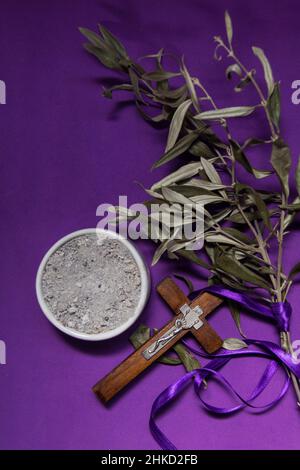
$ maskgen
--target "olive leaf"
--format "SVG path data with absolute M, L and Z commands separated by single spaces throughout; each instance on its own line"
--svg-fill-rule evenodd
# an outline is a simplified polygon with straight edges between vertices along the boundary
M 171 247 L 174 242 L 174 240 L 179 232 L 179 229 L 177 229 L 171 237 L 163 241 L 158 247 L 155 251 L 153 256 L 152 263 L 151 265 L 154 266 L 160 259 L 165 252 Z
M 228 338 L 224 340 L 222 346 L 224 349 L 232 351 L 241 349 L 248 348 L 248 345 L 243 341 L 237 338 Z
M 87 28 L 79 27 L 79 30 L 94 46 L 102 48 L 104 47 L 104 42 L 100 37 L 100 36 L 91 30 Z
M 253 167 L 252 166 L 246 156 L 243 150 L 237 142 L 232 139 L 231 138 L 230 142 L 233 154 L 233 156 L 237 162 L 241 164 L 245 169 L 248 172 L 254 176 L 258 179 L 261 179 L 266 177 L 270 175 L 271 173 L 270 171 L 266 170 L 259 170 Z
M 177 102 L 178 104 L 178 100 L 181 99 L 185 100 L 187 96 L 187 87 L 188 86 L 184 85 L 174 89 L 163 89 L 163 90 L 159 88 L 153 90 L 154 95 L 156 99 L 160 100 L 163 102 L 167 102 L 170 104 L 173 102 Z
M 150 338 L 151 334 L 150 328 L 145 325 L 141 324 L 131 335 L 129 338 L 129 340 L 135 349 L 137 349 L 145 343 Z
M 107 88 L 103 87 L 103 91 L 102 95 L 107 98 L 110 99 L 112 99 L 112 92 L 115 91 L 119 90 L 130 91 L 134 91 L 133 85 L 131 84 L 119 84 L 121 85 L 117 85 L 110 87 L 112 88 Z
M 252 147 L 267 143 L 265 140 L 256 138 L 248 138 L 244 143 L 241 148 L 244 150 L 249 147 Z
M 300 211 L 300 162 L 296 171 L 296 183 L 299 195 L 289 203 L 289 174 L 291 158 L 289 149 L 280 136 L 280 85 L 274 78 L 270 64 L 262 49 L 253 46 L 253 52 L 261 63 L 268 91 L 265 97 L 259 83 L 259 77 L 254 80 L 255 69 L 247 70 L 232 48 L 233 30 L 230 16 L 226 11 L 225 18 L 228 46 L 219 36 L 215 37 L 218 51 L 223 48 L 233 62 L 225 69 L 228 80 L 235 75 L 239 79 L 234 91 L 240 91 L 247 85 L 253 85 L 259 95 L 254 106 L 230 106 L 218 109 L 213 98 L 198 79 L 191 76 L 182 59 L 177 58 L 178 68 L 173 71 L 165 70 L 163 66 L 164 49 L 154 54 L 148 54 L 147 60 L 155 60 L 155 69 L 145 68 L 131 60 L 121 42 L 104 27 L 100 26 L 100 35 L 84 28 L 80 31 L 90 42 L 84 46 L 107 67 L 127 74 L 127 81 L 104 90 L 104 95 L 110 99 L 115 90 L 132 91 L 135 105 L 145 120 L 168 127 L 168 139 L 165 152 L 152 168 L 158 167 L 180 156 L 184 161 L 178 169 L 172 171 L 146 191 L 152 199 L 144 203 L 147 208 L 153 203 L 165 205 L 161 215 L 171 214 L 173 204 L 178 205 L 178 211 L 171 220 L 160 220 L 160 213 L 154 213 L 145 220 L 149 230 L 151 218 L 158 221 L 158 226 L 150 235 L 155 242 L 159 242 L 154 258 L 155 263 L 165 251 L 171 259 L 184 258 L 210 271 L 210 282 L 222 283 L 230 288 L 248 291 L 250 283 L 252 289 L 261 288 L 268 290 L 265 300 L 284 298 L 290 286 L 287 276 L 283 273 L 279 256 L 286 230 Z M 271 134 L 261 138 L 251 135 L 241 146 L 234 137 L 229 118 L 248 116 L 260 107 L 264 108 Z M 210 261 L 201 258 L 195 248 L 188 246 L 195 240 L 188 240 L 181 234 L 176 239 L 176 233 L 185 223 L 194 224 L 198 216 L 194 210 L 189 219 L 182 221 L 181 216 L 184 211 L 184 204 L 192 204 L 195 208 L 197 203 L 203 204 L 204 218 L 205 249 Z M 271 171 L 255 169 L 244 151 L 255 145 L 272 145 Z M 258 180 L 276 172 L 283 191 L 274 190 L 270 191 L 243 184 L 237 163 Z M 278 242 L 278 261 L 273 266 L 268 262 L 270 249 L 276 238 Z M 232 314 L 239 329 L 240 321 L 238 309 L 233 307 Z M 277 278 L 282 279 L 280 295 L 273 281 Z M 291 279 L 299 269 L 297 264 L 291 272 Z M 199 106 L 205 101 L 208 106 L 204 112 Z M 196 96 L 197 86 L 201 91 L 201 97 Z M 264 225 L 270 230 L 265 234 Z M 240 231 L 234 224 L 240 224 Z
M 238 93 L 242 91 L 247 85 L 251 83 L 251 79 L 249 75 L 248 74 L 242 78 L 238 84 L 234 87 L 234 91 Z
M 299 262 L 297 263 L 296 263 L 290 271 L 288 275 L 288 278 L 291 279 L 297 274 L 300 272 L 300 262 Z
M 179 191 L 171 189 L 167 187 L 162 187 L 162 194 L 165 199 L 169 202 L 174 203 L 185 205 L 185 204 L 190 205 L 192 204 L 192 200 L 188 198 L 179 192 Z M 176 185 L 173 189 L 177 189 Z
M 237 64 L 230 64 L 232 65 L 228 66 L 225 73 L 228 80 L 229 78 L 229 81 L 232 77 L 232 75 L 233 73 L 239 76 L 240 78 L 243 74 L 243 73 L 239 65 Z
M 272 146 L 271 163 L 281 183 L 282 189 L 287 198 L 289 194 L 289 172 L 291 164 L 291 159 L 290 150 L 288 146 L 284 142 L 280 137 L 274 142 Z
M 122 68 L 119 62 L 113 53 L 109 50 L 92 45 L 94 44 L 86 43 L 84 46 L 86 50 L 97 58 L 104 65 L 109 68 L 113 69 L 122 70 Z
M 198 257 L 194 251 L 190 250 L 185 250 L 183 249 L 176 252 L 178 254 L 182 257 L 187 259 L 192 262 L 208 270 L 212 269 L 211 268 L 211 266 L 205 261 Z
M 183 137 L 167 152 L 152 166 L 152 169 L 157 168 L 166 163 L 181 155 L 186 151 L 187 151 L 192 144 L 197 138 L 198 137 L 197 133 L 192 132 Z
M 176 110 L 174 114 L 170 125 L 168 138 L 167 143 L 165 150 L 165 152 L 168 152 L 175 144 L 180 133 L 185 116 L 193 100 L 189 99 L 181 103 L 181 104 Z
M 205 241 L 209 243 L 225 243 L 223 244 L 238 246 L 236 247 L 242 248 L 241 242 L 240 244 L 239 241 L 233 239 L 225 234 L 217 233 L 212 233 L 208 232 L 206 233 L 205 234 Z
M 200 110 L 199 106 L 198 99 L 193 81 L 184 63 L 184 61 L 182 58 L 181 72 L 186 82 L 186 85 L 188 89 L 193 105 L 196 111 L 199 112 Z
M 204 120 L 208 120 L 225 119 L 230 118 L 247 116 L 251 114 L 255 109 L 255 107 L 247 106 L 241 106 L 239 107 L 235 107 L 223 108 L 215 110 L 208 111 L 202 112 L 193 117 L 195 118 L 193 119 Z
M 300 197 L 300 157 L 299 155 L 298 160 L 296 171 L 296 185 L 298 194 Z
M 100 29 L 103 36 L 103 39 L 98 35 L 89 29 L 80 27 L 79 30 L 91 43 L 84 44 L 85 49 L 92 54 L 98 58 L 106 67 L 114 69 L 121 70 L 124 68 L 128 68 L 131 62 L 124 48 L 120 42 L 105 28 L 101 25 Z
M 202 195 L 190 197 L 191 201 L 195 203 L 204 205 L 209 204 L 216 202 L 220 203 L 224 202 L 224 199 L 222 197 L 212 194 L 202 194 Z
M 249 236 L 237 229 L 232 227 L 225 227 L 221 230 L 226 233 L 230 235 L 236 239 L 248 245 L 255 243 L 255 240 L 251 240 L 249 237 Z
M 300 209 L 300 202 L 296 203 L 294 203 L 281 206 L 280 207 L 280 208 L 285 209 L 289 212 L 294 213 L 294 212 L 298 212 Z
M 274 87 L 274 80 L 272 70 L 269 62 L 264 52 L 261 48 L 256 47 L 252 47 L 252 49 L 253 53 L 257 56 L 261 63 L 263 67 L 265 79 L 267 86 L 268 90 L 268 94 L 269 98 L 272 95 Z
M 189 185 L 188 181 L 187 184 L 176 184 L 170 187 L 169 189 L 171 189 L 183 195 L 192 200 L 193 200 L 194 197 L 198 198 L 198 196 L 206 195 L 209 196 L 213 196 L 216 194 L 211 191 L 211 188 L 207 189 L 206 189 L 200 185 L 202 184 L 196 185 L 198 184 L 193 184 Z M 197 181 L 201 181 L 203 180 L 199 180 Z
M 253 201 L 255 204 L 267 228 L 271 230 L 272 226 L 271 227 L 270 216 L 267 206 L 259 193 L 253 188 L 247 185 L 241 184 L 238 183 L 236 186 L 236 190 L 239 194 L 239 192 L 244 190 L 253 197 Z
M 227 303 L 232 317 L 234 321 L 241 336 L 245 336 L 242 330 L 241 324 L 240 313 L 240 309 L 237 303 L 228 300 Z
M 153 185 L 151 188 L 152 191 L 155 191 L 160 188 L 164 186 L 170 186 L 170 185 L 175 183 L 181 181 L 198 174 L 200 172 L 198 171 L 202 169 L 202 164 L 199 162 L 193 162 L 195 163 L 191 163 L 184 165 L 177 170 L 172 173 L 171 173 Z
M 105 42 L 119 53 L 121 57 L 128 59 L 128 56 L 125 48 L 122 44 L 110 31 L 106 29 L 103 25 L 99 24 L 98 27 L 103 37 Z
M 222 253 L 216 257 L 215 262 L 215 266 L 217 269 L 219 268 L 226 273 L 234 276 L 238 279 L 248 282 L 258 286 L 269 290 L 270 286 L 268 282 L 262 277 L 253 272 L 242 263 L 241 263 L 232 256 L 226 253 Z
M 200 362 L 196 359 L 188 349 L 181 343 L 178 343 L 173 346 L 173 348 L 187 371 L 189 372 L 196 369 L 199 369 L 201 366 Z
M 217 171 L 215 169 L 212 163 L 211 163 L 207 160 L 205 158 L 201 158 L 201 163 L 204 170 L 209 180 L 213 183 L 220 185 L 222 185 L 222 182 Z
M 229 45 L 231 46 L 233 37 L 233 31 L 231 18 L 227 10 L 225 13 L 225 21 L 227 37 Z
M 210 191 L 223 189 L 227 187 L 225 184 L 212 183 L 209 181 L 202 180 L 200 179 L 193 178 L 189 180 L 183 185 L 189 186 L 206 189 Z
M 142 77 L 145 80 L 154 81 L 158 82 L 170 79 L 171 78 L 177 77 L 181 75 L 181 73 L 168 72 L 163 70 L 158 70 L 156 71 L 151 72 L 147 73 L 144 73 Z
M 200 140 L 196 141 L 198 142 L 193 143 L 189 150 L 189 151 L 193 156 L 200 157 L 212 158 L 216 156 L 215 152 L 204 142 Z
M 273 90 L 267 102 L 268 111 L 269 111 L 272 121 L 276 127 L 277 131 L 279 129 L 280 115 L 281 106 L 280 105 L 280 92 L 279 83 L 275 83 L 274 86 Z
M 283 226 L 284 230 L 286 230 L 288 226 L 292 223 L 295 217 L 296 212 L 295 211 L 287 214 L 284 219 L 284 223 Z M 294 200 L 292 205 L 294 206 L 298 206 L 299 203 L 300 205 L 300 198 L 298 195 Z

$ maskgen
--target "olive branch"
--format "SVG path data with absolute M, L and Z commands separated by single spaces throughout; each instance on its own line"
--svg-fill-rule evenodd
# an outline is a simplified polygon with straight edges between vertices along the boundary
M 182 165 L 146 190 L 150 198 L 145 204 L 164 203 L 164 207 L 177 203 L 180 211 L 186 203 L 203 203 L 205 218 L 204 225 L 205 255 L 185 249 L 192 241 L 175 237 L 175 220 L 169 219 L 170 237 L 165 240 L 162 236 L 165 222 L 160 225 L 161 231 L 151 238 L 158 243 L 153 259 L 154 265 L 165 252 L 171 258 L 184 257 L 209 271 L 209 284 L 222 284 L 237 290 L 250 292 L 267 302 L 285 302 L 295 276 L 300 270 L 300 262 L 287 274 L 283 268 L 283 253 L 284 241 L 295 215 L 300 209 L 300 197 L 290 200 L 289 176 L 291 164 L 291 153 L 281 134 L 280 125 L 280 83 L 274 80 L 271 66 L 263 50 L 257 47 L 251 48 L 264 76 L 264 86 L 256 76 L 256 70 L 243 64 L 233 48 L 233 30 L 231 17 L 225 12 L 226 40 L 219 36 L 214 38 L 216 44 L 215 59 L 221 61 L 223 53 L 230 62 L 225 72 L 228 80 L 238 79 L 234 89 L 238 94 L 251 85 L 256 90 L 258 101 L 255 105 L 220 108 L 198 77 L 191 76 L 183 58 L 173 57 L 177 70 L 171 71 L 164 68 L 164 60 L 168 54 L 162 49 L 156 53 L 145 56 L 139 61 L 132 61 L 122 43 L 103 26 L 99 24 L 99 34 L 81 27 L 80 32 L 90 41 L 84 47 L 106 67 L 121 72 L 127 76 L 127 80 L 103 91 L 105 97 L 111 99 L 114 93 L 120 90 L 132 92 L 138 110 L 145 119 L 155 124 L 168 127 L 168 135 L 164 154 L 154 163 L 153 168 L 157 168 L 176 159 L 184 160 Z M 231 120 L 253 115 L 263 110 L 269 130 L 264 139 L 252 137 L 241 143 L 233 136 L 230 126 Z M 247 154 L 253 147 L 270 149 L 270 161 L 266 169 L 257 169 L 251 163 Z M 278 191 L 268 191 L 260 188 L 255 182 L 275 175 L 278 180 Z M 289 332 L 281 332 L 281 346 L 292 355 L 292 347 Z M 240 320 L 237 306 L 230 303 L 231 312 L 240 330 Z M 243 182 L 241 169 L 253 176 L 254 185 Z M 300 158 L 296 173 L 296 187 L 300 195 Z M 156 64 L 153 70 L 148 71 L 141 64 L 145 61 Z M 297 379 L 293 376 L 293 383 L 300 403 L 300 392 Z M 270 252 L 275 240 L 276 246 L 276 260 Z

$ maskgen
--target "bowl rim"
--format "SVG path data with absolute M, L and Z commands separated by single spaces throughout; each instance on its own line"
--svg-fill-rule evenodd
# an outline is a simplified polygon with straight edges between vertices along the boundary
M 74 231 L 66 235 L 53 244 L 43 257 L 39 265 L 36 276 L 35 285 L 37 300 L 42 311 L 48 320 L 58 329 L 68 335 L 76 338 L 88 341 L 100 341 L 112 338 L 120 335 L 133 325 L 141 314 L 146 304 L 149 297 L 151 280 L 148 267 L 140 254 L 130 241 L 118 233 L 107 229 L 99 228 L 87 228 Z M 103 233 L 112 238 L 117 239 L 129 250 L 137 265 L 141 276 L 141 291 L 139 301 L 132 316 L 123 324 L 118 327 L 108 331 L 100 333 L 91 334 L 79 332 L 74 329 L 65 326 L 57 320 L 44 299 L 42 291 L 42 275 L 45 267 L 50 257 L 54 252 L 68 241 L 72 239 L 90 233 Z

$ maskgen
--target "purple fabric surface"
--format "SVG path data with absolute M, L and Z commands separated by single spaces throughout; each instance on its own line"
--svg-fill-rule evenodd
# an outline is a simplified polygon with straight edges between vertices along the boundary
M 7 364 L 0 367 L 0 449 L 147 449 L 158 448 L 147 427 L 152 403 L 159 393 L 183 374 L 183 368 L 155 365 L 106 408 L 99 403 L 89 388 L 131 352 L 127 333 L 114 340 L 97 344 L 86 344 L 69 338 L 56 331 L 41 313 L 36 300 L 34 286 L 36 270 L 45 251 L 58 239 L 71 231 L 97 225 L 96 206 L 102 202 L 117 203 L 118 194 L 128 194 L 129 203 L 144 199 L 144 192 L 133 182 L 137 179 L 147 186 L 166 170 L 150 173 L 149 167 L 163 152 L 166 131 L 156 131 L 143 121 L 127 99 L 109 101 L 100 97 L 100 86 L 115 74 L 106 70 L 83 51 L 77 26 L 95 27 L 100 20 L 124 41 L 131 55 L 135 57 L 156 51 L 163 46 L 169 51 L 184 55 L 193 75 L 199 74 L 220 105 L 248 104 L 254 100 L 254 93 L 235 95 L 230 84 L 226 85 L 223 73 L 225 65 L 213 61 L 213 35 L 224 33 L 223 14 L 228 7 L 233 20 L 237 49 L 246 62 L 259 67 L 250 50 L 251 45 L 261 45 L 272 62 L 274 74 L 282 83 L 282 110 L 284 135 L 291 146 L 295 165 L 300 146 L 299 127 L 300 107 L 291 103 L 291 83 L 300 78 L 300 62 L 297 46 L 299 42 L 299 1 L 252 1 L 250 5 L 240 1 L 206 0 L 167 1 L 121 0 L 70 0 L 32 1 L 2 0 L 0 8 L 0 77 L 7 85 L 7 104 L 0 107 L 1 131 L 0 147 L 1 159 L 1 298 L 0 339 L 7 343 Z M 292 389 L 277 407 L 262 414 L 246 411 L 225 419 L 210 415 L 200 407 L 191 387 L 158 419 L 161 428 L 181 449 L 299 449 L 300 416 Z M 238 359 L 224 368 L 223 373 L 242 394 L 246 395 L 265 368 L 265 359 Z M 152 289 L 153 293 L 140 321 L 159 328 L 169 319 L 171 314 Z M 277 341 L 275 326 L 245 314 L 241 320 L 249 337 Z M 209 320 L 223 337 L 239 336 L 228 312 L 224 307 Z M 292 233 L 287 241 L 284 256 L 286 271 L 299 259 L 300 234 Z M 300 321 L 298 303 L 300 286 L 296 284 L 288 297 L 293 309 L 291 328 L 293 339 L 300 338 Z M 186 264 L 179 266 L 163 260 L 152 271 L 153 286 L 164 276 L 175 270 L 190 271 Z M 230 406 L 232 400 L 213 383 L 205 393 L 205 399 Z M 279 374 L 274 387 L 264 393 L 263 402 L 273 398 L 282 385 L 283 376 Z M 261 130 L 259 125 L 246 121 L 240 135 L 244 137 Z M 150 263 L 153 244 L 137 242 L 137 246 Z M 204 276 L 198 278 L 198 289 L 206 285 Z M 197 271 L 193 268 L 190 272 L 196 280 Z

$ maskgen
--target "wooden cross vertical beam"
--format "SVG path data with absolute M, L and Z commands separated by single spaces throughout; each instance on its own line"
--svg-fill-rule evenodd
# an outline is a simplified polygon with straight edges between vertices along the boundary
M 214 330 L 205 319 L 206 316 L 213 311 L 216 307 L 222 303 L 222 300 L 208 293 L 204 293 L 197 297 L 192 302 L 187 298 L 184 293 L 172 279 L 167 277 L 157 286 L 157 291 L 167 304 L 168 304 L 177 316 L 180 311 L 180 307 L 184 304 L 188 304 L 192 309 L 198 306 L 202 309 L 203 313 L 201 317 L 203 324 L 201 328 L 197 330 L 193 328 L 190 331 L 206 352 L 210 353 L 210 354 L 216 351 L 221 347 L 223 342 L 219 335 Z

